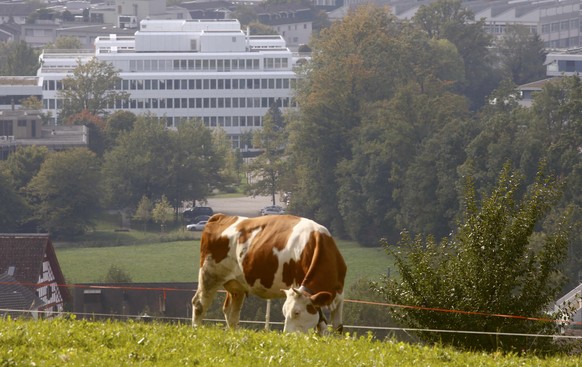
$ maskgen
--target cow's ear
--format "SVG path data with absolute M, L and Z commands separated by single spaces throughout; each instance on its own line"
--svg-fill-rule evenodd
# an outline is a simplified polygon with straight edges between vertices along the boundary
M 217 222 L 221 220 L 222 218 L 226 217 L 226 215 L 221 213 L 217 213 L 213 215 L 208 219 L 208 222 Z
M 288 289 L 281 289 L 282 293 L 283 291 L 287 297 L 294 296 L 296 296 L 296 290 L 294 288 L 290 288 Z
M 310 297 L 311 302 L 316 306 L 321 307 L 328 305 L 332 302 L 333 298 L 332 294 L 330 292 L 326 292 L 322 291 Z

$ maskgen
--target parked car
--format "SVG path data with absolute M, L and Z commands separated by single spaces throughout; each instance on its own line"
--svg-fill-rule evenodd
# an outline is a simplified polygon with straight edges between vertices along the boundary
M 203 215 L 210 217 L 214 214 L 212 207 L 194 207 L 189 209 L 184 210 L 183 214 L 183 218 L 185 222 L 190 223 L 196 223 L 201 220 L 197 218 Z
M 189 231 L 200 231 L 204 230 L 204 228 L 207 222 L 207 220 L 203 220 L 193 224 L 188 224 L 185 228 Z
M 261 215 L 278 215 L 285 214 L 285 210 L 282 207 L 275 205 L 271 206 L 268 206 L 262 209 L 261 211 Z

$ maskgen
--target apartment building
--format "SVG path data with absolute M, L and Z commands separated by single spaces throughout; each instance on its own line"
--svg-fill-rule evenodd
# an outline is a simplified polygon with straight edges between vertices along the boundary
M 275 103 L 283 110 L 296 107 L 293 92 L 297 77 L 294 68 L 299 59 L 287 47 L 283 38 L 279 35 L 251 36 L 242 31 L 238 20 L 234 19 L 216 20 L 142 20 L 138 31 L 132 37 L 111 35 L 96 38 L 94 50 L 63 52 L 46 49 L 40 57 L 42 62 L 38 74 L 42 81 L 44 112 L 50 112 L 56 124 L 61 104 L 58 95 L 64 77 L 70 74 L 77 64 L 77 60 L 84 62 L 93 57 L 111 64 L 118 69 L 121 80 L 116 89 L 130 93 L 130 99 L 116 101 L 108 110 L 126 110 L 138 114 L 149 113 L 155 115 L 169 127 L 176 127 L 183 121 L 194 118 L 202 120 L 207 127 L 225 129 L 235 148 L 241 146 L 241 136 L 248 132 L 262 127 L 262 121 L 270 106 Z

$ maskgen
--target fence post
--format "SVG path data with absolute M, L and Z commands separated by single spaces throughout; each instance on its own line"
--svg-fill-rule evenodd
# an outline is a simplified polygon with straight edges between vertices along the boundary
M 271 300 L 269 299 L 268 298 L 266 306 L 265 325 L 265 330 L 270 330 L 270 320 L 271 304 Z

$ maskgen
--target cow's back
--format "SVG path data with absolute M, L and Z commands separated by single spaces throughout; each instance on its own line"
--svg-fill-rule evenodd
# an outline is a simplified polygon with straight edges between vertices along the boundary
M 230 217 L 219 214 L 210 219 L 203 233 L 201 243 L 201 266 L 209 254 L 222 270 L 227 269 L 231 270 L 227 280 L 236 279 L 249 292 L 265 298 L 283 297 L 281 290 L 302 285 L 314 291 L 322 289 L 333 292 L 342 292 L 346 267 L 333 239 L 325 227 L 307 219 L 289 215 L 255 217 L 257 218 Z

